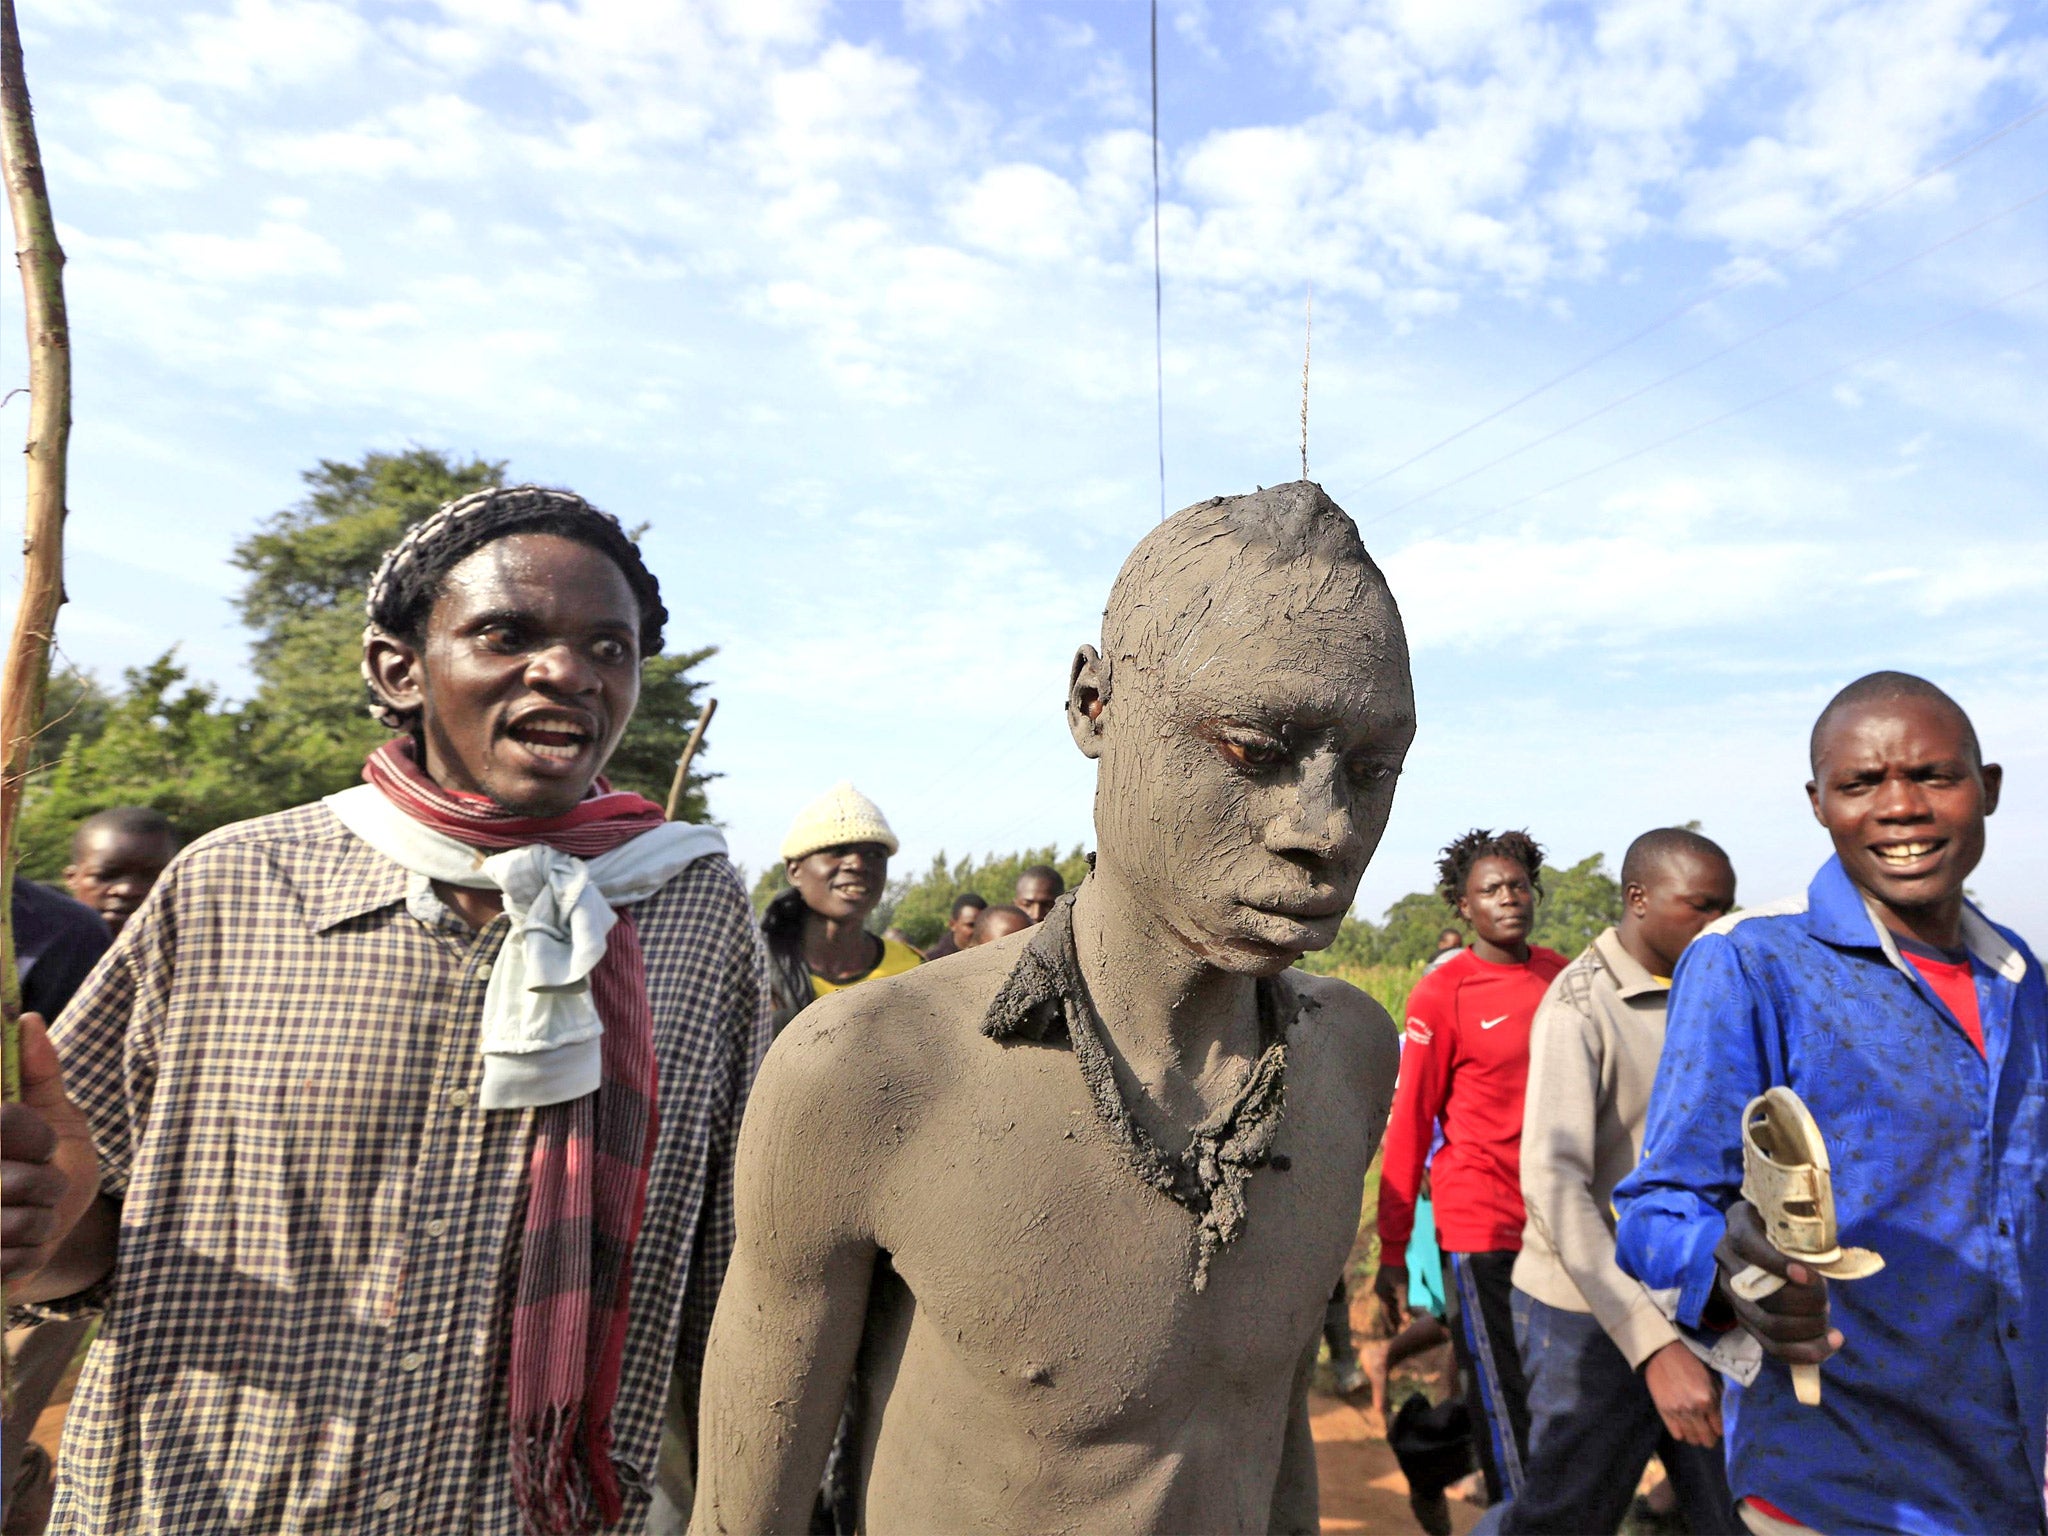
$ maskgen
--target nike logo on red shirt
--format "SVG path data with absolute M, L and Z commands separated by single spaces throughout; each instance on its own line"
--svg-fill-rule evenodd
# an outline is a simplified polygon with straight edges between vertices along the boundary
M 1480 1021 L 1480 1026 L 1483 1030 L 1492 1028 L 1506 1021 L 1509 1016 L 1505 1015 L 1490 1019 L 1484 1019 Z

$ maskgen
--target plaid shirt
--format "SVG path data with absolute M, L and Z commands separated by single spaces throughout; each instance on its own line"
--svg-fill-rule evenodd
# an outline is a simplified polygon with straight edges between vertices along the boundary
M 509 924 L 501 916 L 476 933 L 442 906 L 427 883 L 367 847 L 318 804 L 224 829 L 198 843 L 173 865 L 53 1031 L 70 1094 L 91 1120 L 108 1193 L 122 1202 L 117 1269 L 100 1287 L 49 1310 L 107 1312 L 66 1426 L 53 1531 L 62 1533 L 375 1532 L 510 1536 L 520 1530 L 508 1469 L 506 1365 L 532 1111 L 481 1111 L 478 1024 L 487 979 Z M 635 911 L 649 981 L 660 1077 L 660 1134 L 633 1271 L 631 1319 L 614 1425 L 629 1514 L 620 1529 L 642 1528 L 673 1363 L 693 1395 L 717 1292 L 732 1246 L 731 1153 L 752 1072 L 770 1035 L 763 964 L 746 896 L 730 863 L 715 857 L 696 862 Z

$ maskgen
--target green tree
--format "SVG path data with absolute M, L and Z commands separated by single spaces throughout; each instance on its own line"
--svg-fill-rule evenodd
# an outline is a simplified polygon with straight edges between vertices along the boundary
M 1546 865 L 1543 874 L 1544 893 L 1539 905 L 1533 942 L 1552 948 L 1570 957 L 1580 954 L 1604 928 L 1619 922 L 1622 907 L 1620 883 L 1606 870 L 1603 854 L 1595 853 L 1562 870 Z
M 170 651 L 148 665 L 127 671 L 125 690 L 108 704 L 94 731 L 72 733 L 59 760 L 25 800 L 21 815 L 22 871 L 33 878 L 56 879 L 66 861 L 71 830 L 86 816 L 115 805 L 143 805 L 163 811 L 184 840 L 217 826 L 278 808 L 270 782 L 253 756 L 245 711 L 221 704 L 215 688 L 191 682 Z
M 1079 844 L 1062 857 L 1054 844 L 1007 854 L 988 854 L 978 861 L 971 856 L 949 863 L 941 850 L 922 874 L 892 880 L 883 904 L 871 924 L 879 929 L 894 924 L 920 949 L 937 942 L 956 897 L 972 890 L 994 906 L 1012 901 L 1018 876 L 1030 865 L 1046 864 L 1058 869 L 1069 891 L 1078 886 L 1088 873 L 1087 855 Z

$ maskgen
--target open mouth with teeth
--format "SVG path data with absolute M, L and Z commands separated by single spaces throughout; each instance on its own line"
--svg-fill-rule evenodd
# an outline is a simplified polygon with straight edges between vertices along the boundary
M 1872 850 L 1883 863 L 1896 868 L 1903 868 L 1917 863 L 1937 852 L 1946 844 L 1940 840 L 1918 840 L 1914 841 L 1874 846 Z
M 593 744 L 595 737 L 590 730 L 573 722 L 557 719 L 524 720 L 510 727 L 507 733 L 510 738 L 531 753 L 544 760 L 565 764 L 572 763 Z

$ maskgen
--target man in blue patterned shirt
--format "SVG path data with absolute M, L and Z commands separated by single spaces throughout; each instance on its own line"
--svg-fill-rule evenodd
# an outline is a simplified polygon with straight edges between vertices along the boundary
M 2001 782 L 1962 710 L 1934 685 L 1902 673 L 1874 673 L 1837 694 L 1813 729 L 1810 801 L 1836 848 L 1802 899 L 1735 915 L 1706 930 L 1679 963 L 1641 1164 L 1617 1191 L 1619 1260 L 1731 1369 L 1725 1412 L 1732 1489 L 1756 1532 L 2042 1532 L 2044 1423 L 2048 1423 L 2048 1000 L 2038 962 L 2016 934 L 1992 924 L 1965 899 L 1962 883 L 1979 862 Z M 1840 1242 L 1878 1251 L 1882 1272 L 1838 1287 L 1769 1246 L 1757 1211 L 1740 1197 L 1743 1106 L 1771 1085 L 1788 1085 L 1807 1103 L 1830 1147 Z M 1784 1288 L 1756 1303 L 1734 1296 L 1728 1280 L 1752 1263 L 1787 1279 Z M 1788 1364 L 1826 1362 L 1818 1407 L 1796 1402 Z

